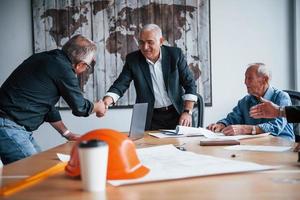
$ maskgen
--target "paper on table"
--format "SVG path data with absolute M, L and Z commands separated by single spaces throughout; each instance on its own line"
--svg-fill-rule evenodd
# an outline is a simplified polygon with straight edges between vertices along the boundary
M 70 159 L 70 155 L 65 154 L 57 153 L 57 157 L 58 157 L 60 161 L 64 162 L 68 162 Z
M 144 177 L 136 179 L 124 180 L 119 180 L 109 181 L 109 183 L 115 186 L 148 182 L 179 179 L 193 177 L 212 175 L 232 173 L 252 171 L 274 169 L 279 167 L 264 165 L 260 165 L 255 163 L 249 162 L 236 161 L 198 154 L 191 152 L 185 151 L 181 151 L 177 149 L 172 145 L 165 145 L 163 146 L 159 146 L 140 149 L 137 149 L 138 156 L 141 161 L 141 163 L 149 168 L 150 172 Z
M 269 135 L 270 133 L 259 134 L 255 135 L 242 135 L 226 136 L 222 133 L 216 133 L 209 130 L 205 128 L 200 128 L 202 127 L 196 128 L 192 127 L 180 126 L 178 125 L 176 128 L 176 133 L 178 134 L 171 134 L 173 133 L 169 130 L 167 130 L 168 132 L 167 134 L 163 132 L 159 133 L 149 133 L 149 135 L 160 138 L 167 138 L 193 136 L 205 136 L 206 138 L 217 139 L 222 139 L 227 140 L 231 139 L 236 140 L 247 139 L 252 138 L 263 137 Z
M 237 140 L 248 139 L 262 137 L 268 136 L 271 133 L 262 133 L 264 134 L 248 135 L 240 135 L 228 136 L 222 135 L 220 134 L 214 137 L 210 137 L 212 138 L 225 139 L 232 139 Z
M 215 135 L 217 134 L 209 130 L 202 128 L 189 127 L 177 125 L 175 130 L 161 130 L 161 132 L 157 133 L 149 133 L 149 135 L 159 138 L 176 138 L 183 137 L 198 136 L 202 136 L 206 134 L 206 135 L 211 136 L 208 134 Z
M 227 140 L 231 139 L 236 140 L 246 139 L 253 138 L 261 137 L 269 135 L 270 133 L 259 134 L 253 135 L 242 135 L 226 136 L 222 133 L 218 132 L 218 133 L 213 132 L 205 128 L 200 128 L 202 127 L 197 128 L 180 126 L 177 126 L 179 131 L 178 132 L 183 134 L 184 135 L 193 135 L 198 133 L 199 135 L 201 134 L 205 136 L 206 138 L 217 139 L 222 139 Z
M 283 146 L 270 146 L 254 145 L 237 145 L 235 146 L 229 146 L 224 148 L 224 149 L 231 150 L 241 150 L 254 151 L 258 151 L 275 152 L 281 152 L 290 150 L 293 147 Z
M 159 138 L 174 138 L 187 137 L 183 135 L 171 134 L 166 134 L 162 132 L 154 132 L 152 133 L 148 133 L 149 135 Z

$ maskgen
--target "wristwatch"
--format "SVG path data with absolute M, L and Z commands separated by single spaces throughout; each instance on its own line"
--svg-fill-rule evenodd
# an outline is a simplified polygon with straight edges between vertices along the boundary
M 189 114 L 190 115 L 192 115 L 193 111 L 192 110 L 184 109 L 183 113 L 184 112 L 185 112 Z
M 285 115 L 285 107 L 281 106 L 280 108 L 279 106 L 279 117 L 285 117 L 286 113 Z
M 251 133 L 252 135 L 256 135 L 256 127 L 254 126 L 252 126 L 252 130 Z

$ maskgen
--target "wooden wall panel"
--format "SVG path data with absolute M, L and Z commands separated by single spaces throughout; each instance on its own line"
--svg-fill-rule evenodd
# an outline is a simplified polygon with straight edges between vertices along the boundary
M 134 51 L 138 49 L 138 34 L 140 29 L 144 24 L 151 23 L 156 23 L 162 28 L 165 44 L 180 47 L 186 56 L 188 64 L 194 75 L 198 86 L 198 92 L 203 95 L 206 105 L 211 105 L 211 77 L 210 54 L 209 11 L 209 0 L 119 0 L 117 1 L 109 0 L 32 0 L 33 14 L 34 38 L 34 51 L 37 52 L 59 48 L 71 37 L 77 34 L 81 34 L 95 41 L 98 49 L 96 58 L 97 62 L 95 68 L 79 76 L 78 77 L 81 87 L 85 97 L 93 101 L 101 99 L 122 70 L 127 53 Z M 136 95 L 132 83 L 130 88 L 118 102 L 118 106 L 126 106 L 134 104 Z M 60 101 L 59 107 L 66 106 L 64 102 Z

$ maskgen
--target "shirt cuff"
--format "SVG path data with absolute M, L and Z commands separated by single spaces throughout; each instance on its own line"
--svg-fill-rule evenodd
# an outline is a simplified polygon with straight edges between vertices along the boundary
M 217 122 L 217 123 L 221 123 L 225 125 L 226 126 L 230 125 L 229 124 L 226 120 L 220 120 L 218 121 Z
M 197 102 L 198 97 L 196 95 L 190 94 L 186 94 L 182 96 L 183 100 L 185 101 L 189 100 L 187 101 L 192 101 Z
M 107 96 L 108 96 L 112 98 L 114 102 L 112 103 L 114 103 L 118 102 L 116 101 L 121 97 L 115 93 L 109 92 L 108 92 L 104 95 Z

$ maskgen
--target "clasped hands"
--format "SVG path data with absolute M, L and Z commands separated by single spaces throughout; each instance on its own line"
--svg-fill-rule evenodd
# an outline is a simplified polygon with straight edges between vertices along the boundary
M 113 102 L 113 99 L 111 97 L 107 96 L 106 96 L 102 99 L 104 100 L 99 100 L 98 102 L 94 103 L 94 107 L 93 112 L 95 112 L 97 117 L 103 117 L 106 113 L 108 110 L 109 104 L 110 106 Z

